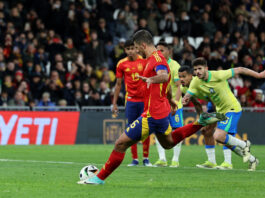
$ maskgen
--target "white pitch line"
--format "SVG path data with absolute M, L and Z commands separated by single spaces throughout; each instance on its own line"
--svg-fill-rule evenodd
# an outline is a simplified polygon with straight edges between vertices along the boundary
M 210 170 L 225 171 L 223 172 L 230 171 L 228 172 L 233 171 L 247 172 L 251 172 L 249 173 L 254 172 L 260 172 L 265 173 L 265 170 L 261 170 L 249 171 L 246 169 L 236 169 L 228 170 L 214 169 L 209 169 L 205 168 L 204 170 Z M 191 167 L 183 167 L 181 168 L 188 169 L 201 169 L 203 168 Z
M 0 162 L 19 162 L 34 163 L 41 163 L 56 164 L 87 164 L 85 163 L 75 162 L 71 162 L 55 161 L 46 161 L 30 160 L 24 160 L 8 159 L 0 159 Z
M 89 164 L 99 166 L 103 166 L 104 164 L 89 163 L 81 162 L 75 162 L 57 161 L 46 161 L 32 160 L 28 160 L 10 159 L 0 159 L 0 162 L 16 162 L 33 163 L 39 163 L 56 164 L 62 164 L 71 165 L 75 164 L 82 165 L 87 165 Z M 230 170 L 218 170 L 219 171 L 234 171 L 251 172 L 246 169 L 234 169 Z M 178 169 L 181 170 L 182 168 L 185 169 L 195 169 L 199 170 L 201 168 L 193 167 L 188 167 L 182 166 Z M 139 165 L 137 168 L 160 168 L 164 169 L 167 167 L 147 167 Z M 257 172 L 265 173 L 265 170 L 257 170 L 255 171 L 252 172 Z M 203 169 L 206 170 L 216 170 L 218 169 Z M 120 165 L 122 166 L 127 167 L 127 165 Z M 177 169 L 179 168 L 175 168 L 173 169 Z M 134 169 L 134 171 L 136 170 L 138 169 Z M 172 169 L 174 168 L 169 168 Z

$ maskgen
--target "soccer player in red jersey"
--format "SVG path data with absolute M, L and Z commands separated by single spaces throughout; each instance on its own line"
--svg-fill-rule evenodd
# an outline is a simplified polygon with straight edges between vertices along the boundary
M 144 105 L 144 93 L 138 87 L 142 87 L 144 82 L 140 80 L 138 76 L 142 76 L 144 70 L 145 64 L 145 59 L 138 55 L 136 50 L 132 39 L 128 39 L 125 43 L 124 47 L 127 57 L 120 60 L 117 65 L 116 72 L 116 77 L 117 79 L 115 87 L 113 103 L 113 108 L 112 110 L 114 114 L 118 114 L 118 109 L 117 102 L 119 94 L 121 89 L 123 77 L 124 79 L 125 86 L 126 92 L 126 97 L 125 95 L 126 105 L 125 111 L 127 122 L 127 127 L 143 113 Z M 143 166 L 152 166 L 148 159 L 149 153 L 150 137 L 148 136 L 144 142 L 143 140 Z M 131 150 L 133 161 L 127 166 L 136 166 L 139 164 L 137 152 L 137 144 L 131 145 Z
M 147 30 L 140 30 L 134 34 L 134 43 L 138 50 L 146 59 L 146 65 L 142 76 L 138 76 L 145 82 L 144 87 L 144 111 L 141 116 L 134 121 L 117 140 L 113 150 L 109 158 L 103 167 L 97 175 L 91 178 L 78 182 L 78 184 L 105 184 L 104 180 L 121 164 L 124 158 L 126 149 L 140 140 L 144 140 L 152 133 L 154 133 L 162 146 L 166 149 L 172 148 L 186 137 L 190 136 L 206 125 L 226 119 L 226 117 L 222 114 L 218 114 L 214 113 L 210 114 L 206 113 L 201 114 L 199 120 L 183 127 L 178 128 L 172 132 L 168 117 L 171 109 L 176 110 L 176 104 L 171 97 L 170 91 L 170 70 L 166 60 L 161 52 L 157 51 L 153 43 L 152 35 Z

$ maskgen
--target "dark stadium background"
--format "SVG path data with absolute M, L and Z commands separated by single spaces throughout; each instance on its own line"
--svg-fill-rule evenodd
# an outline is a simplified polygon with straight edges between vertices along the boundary
M 200 56 L 205 57 L 208 61 L 209 68 L 213 70 L 233 68 L 239 66 L 250 68 L 256 71 L 263 71 L 265 62 L 264 54 L 265 46 L 265 1 L 243 0 L 203 0 L 197 1 L 193 0 L 149 0 L 143 1 L 131 0 L 125 1 L 107 0 L 0 0 L 0 86 L 1 90 L 0 105 L 5 106 L 55 106 L 108 106 L 112 102 L 116 63 L 120 58 L 124 57 L 123 44 L 134 32 L 140 29 L 148 29 L 155 37 L 155 42 L 164 39 L 172 45 L 173 52 L 172 57 L 182 65 L 190 65 L 193 58 Z M 264 107 L 264 95 L 265 85 L 264 81 L 237 76 L 230 81 L 231 88 L 240 101 L 243 107 Z M 124 105 L 124 94 L 120 94 L 118 105 Z

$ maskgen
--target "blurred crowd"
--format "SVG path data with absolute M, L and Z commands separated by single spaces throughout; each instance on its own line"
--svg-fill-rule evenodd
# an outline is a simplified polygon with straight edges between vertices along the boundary
M 125 40 L 138 30 L 145 29 L 162 38 L 172 38 L 173 58 L 182 65 L 191 65 L 191 60 L 201 55 L 208 60 L 209 69 L 213 70 L 226 69 L 240 66 L 249 68 L 259 72 L 265 70 L 265 2 L 261 0 L 144 0 L 40 0 L 0 0 L 0 106 L 87 106 L 110 105 L 112 101 L 115 82 L 115 71 L 117 62 L 125 56 L 123 47 Z M 243 107 L 265 107 L 264 99 L 265 81 L 236 76 L 229 81 L 234 93 L 238 98 Z M 118 105 L 124 105 L 124 92 L 119 96 Z M 198 37 L 202 40 L 197 43 Z

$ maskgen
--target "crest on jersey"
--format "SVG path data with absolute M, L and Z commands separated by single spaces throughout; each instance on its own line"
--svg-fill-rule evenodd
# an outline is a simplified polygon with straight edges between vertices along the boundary
M 125 71 L 126 72 L 130 72 L 130 68 L 126 68 Z
M 137 65 L 138 70 L 141 71 L 143 70 L 143 65 L 141 63 Z
M 215 92 L 214 88 L 209 88 L 210 93 L 212 94 L 216 93 Z

